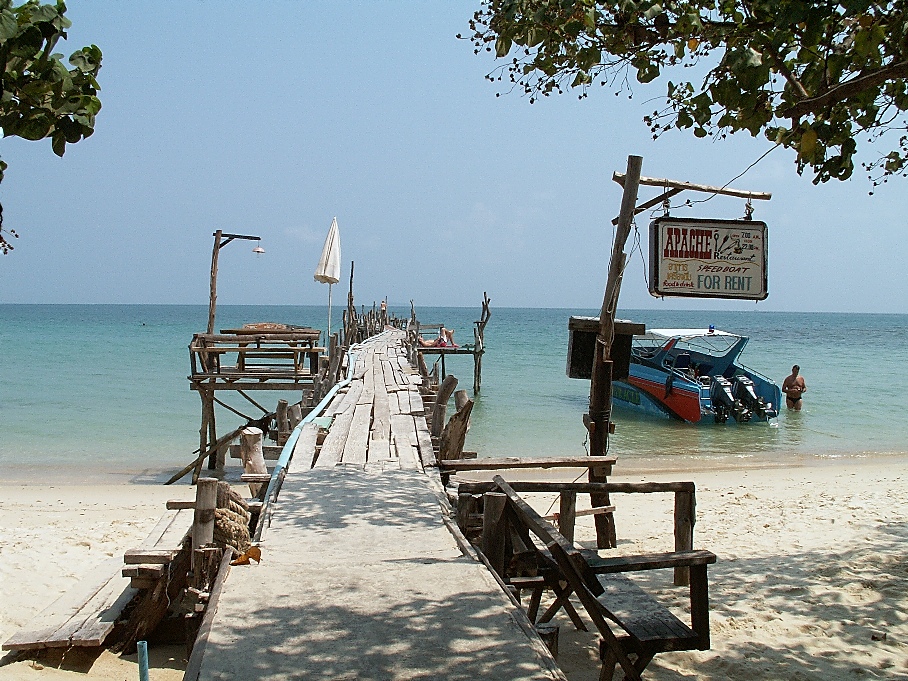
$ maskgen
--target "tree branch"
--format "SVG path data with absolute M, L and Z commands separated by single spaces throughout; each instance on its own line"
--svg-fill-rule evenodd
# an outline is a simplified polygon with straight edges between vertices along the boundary
M 908 77 L 908 60 L 895 63 L 842 83 L 817 96 L 805 98 L 781 113 L 783 117 L 795 119 L 823 108 L 829 105 L 846 99 L 889 80 Z
M 784 62 L 784 59 L 769 48 L 771 47 L 768 40 L 764 43 L 764 47 L 769 53 L 772 61 L 776 68 L 801 97 L 805 99 L 809 98 L 809 94 L 806 90 L 801 82 L 794 75 Z

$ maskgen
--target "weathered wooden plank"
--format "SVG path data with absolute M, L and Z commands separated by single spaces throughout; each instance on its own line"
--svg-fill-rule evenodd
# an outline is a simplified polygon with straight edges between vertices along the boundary
M 149 548 L 154 547 L 159 548 L 179 550 L 192 525 L 194 513 L 193 509 L 182 509 L 171 512 L 174 514 L 164 529 L 159 535 L 157 527 L 142 544 L 140 548 Z
M 362 394 L 363 386 L 361 381 L 354 381 L 350 383 L 347 391 L 339 401 L 337 396 L 332 402 L 327 409 L 325 415 L 335 415 L 349 411 L 358 403 L 360 395 Z M 335 401 L 338 404 L 335 406 Z
M 565 491 L 571 491 L 579 493 L 644 493 L 693 492 L 695 488 L 694 482 L 662 482 L 640 483 L 609 482 L 607 483 L 567 482 L 515 481 L 510 483 L 514 490 L 518 492 L 535 493 L 559 493 Z M 481 494 L 487 491 L 493 491 L 497 486 L 492 482 L 484 482 L 462 481 L 459 486 L 462 493 Z
M 165 564 L 170 562 L 174 557 L 178 551 L 177 549 L 130 549 L 125 552 L 124 557 L 124 563 L 128 565 L 151 564 Z
M 371 404 L 374 395 L 375 385 L 373 365 L 371 361 L 365 365 L 363 379 L 363 389 L 358 401 L 358 404 Z
M 390 416 L 391 412 L 389 395 L 385 389 L 383 384 L 379 381 L 376 385 L 373 407 L 372 438 L 389 441 L 390 439 Z M 380 365 L 375 365 L 374 369 L 376 381 L 382 377 Z
M 389 388 L 396 387 L 396 382 L 393 371 L 391 360 L 385 360 L 380 364 L 382 365 L 383 377 L 385 385 Z
M 587 468 L 610 467 L 616 463 L 616 457 L 574 456 L 576 457 L 524 457 L 486 458 L 471 460 L 462 460 L 440 461 L 440 467 L 449 470 L 484 470 L 530 468 L 549 468 L 566 467 Z
M 600 575 L 598 579 L 604 591 L 599 597 L 600 601 L 621 626 L 638 640 L 642 642 L 656 641 L 660 642 L 672 639 L 694 640 L 698 638 L 697 634 L 675 616 L 664 606 L 644 591 L 626 576 L 618 574 Z
M 310 422 L 304 425 L 301 429 L 300 434 L 294 447 L 291 459 L 297 469 L 305 470 L 312 467 L 315 454 L 319 429 L 318 425 Z
M 413 416 L 402 414 L 397 415 L 391 414 L 391 427 L 392 437 L 396 446 L 401 468 L 406 469 L 417 469 L 421 468 L 418 452 L 415 426 Z
M 107 584 L 85 607 L 79 615 L 70 622 L 75 626 L 79 619 L 83 621 L 77 626 L 68 627 L 61 634 L 61 647 L 96 647 L 102 645 L 107 636 L 112 632 L 116 623 L 124 609 L 133 599 L 137 592 L 130 584 L 128 580 L 114 576 Z
M 421 416 L 415 416 L 414 422 L 416 437 L 419 453 L 423 468 L 436 465 L 437 461 L 433 446 L 430 432 L 425 418 Z
M 167 510 L 194 509 L 195 507 L 195 500 L 194 499 L 190 500 L 167 500 L 166 505 Z
M 170 527 L 171 525 L 180 514 L 178 508 L 170 512 L 166 513 L 161 517 L 156 525 L 143 542 L 141 546 L 146 548 L 155 546 Z M 188 518 L 192 514 L 187 514 Z
M 412 387 L 404 393 L 402 392 L 398 394 L 406 394 L 409 402 L 409 411 L 407 412 L 415 416 L 422 416 L 425 412 L 421 395 L 416 389 Z
M 127 577 L 152 578 L 156 579 L 162 577 L 166 569 L 166 564 L 162 563 L 148 563 L 146 564 L 129 564 L 122 568 L 121 573 L 123 577 Z
M 371 403 L 367 404 L 357 404 L 345 443 L 341 462 L 345 464 L 360 465 L 365 465 L 367 458 L 367 450 L 372 407 Z
M 400 413 L 409 415 L 412 409 L 410 401 L 410 397 L 408 391 L 404 388 L 399 388 L 396 393 L 399 404 Z
M 398 396 L 398 392 L 394 392 L 388 391 L 389 408 L 391 416 L 398 415 L 402 414 L 401 410 L 400 401 Z M 409 401 L 407 398 L 407 406 L 409 406 Z
M 698 565 L 708 565 L 716 563 L 716 556 L 712 552 L 703 550 L 631 555 L 611 557 L 585 556 L 592 570 L 598 574 L 603 574 L 645 570 L 671 568 Z
M 128 580 L 124 580 L 119 574 L 122 559 L 114 557 L 108 560 L 90 573 L 88 577 L 66 592 L 43 610 L 29 623 L 28 627 L 18 632 L 1 646 L 3 650 L 22 650 L 64 646 L 68 645 L 70 634 L 75 633 L 89 615 L 85 614 L 80 620 L 79 616 L 97 595 L 103 600 L 109 591 L 109 586 L 112 581 L 122 590 L 128 586 Z M 61 641 L 59 637 L 65 634 L 65 639 Z
M 243 482 L 261 485 L 269 483 L 271 479 L 271 473 L 243 473 L 240 477 L 241 481 Z
M 367 456 L 368 463 L 377 462 L 381 462 L 387 460 L 391 457 L 390 438 L 370 438 Z
M 319 468 L 335 466 L 342 458 L 344 447 L 354 415 L 354 410 L 350 410 L 337 415 L 323 443 L 314 467 Z

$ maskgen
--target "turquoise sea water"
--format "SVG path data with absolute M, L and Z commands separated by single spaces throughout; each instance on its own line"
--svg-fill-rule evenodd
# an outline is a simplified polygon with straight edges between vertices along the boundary
M 0 479 L 64 477 L 94 481 L 98 476 L 153 482 L 188 462 L 198 443 L 200 403 L 188 386 L 188 341 L 207 322 L 206 306 L 0 305 Z M 611 439 L 611 452 L 626 464 L 678 468 L 743 463 L 764 465 L 829 458 L 908 453 L 908 397 L 908 315 L 622 310 L 618 315 L 657 328 L 702 327 L 710 325 L 752 337 L 741 361 L 780 382 L 798 362 L 809 387 L 802 413 L 783 412 L 777 424 L 698 426 L 644 418 L 616 410 L 617 434 Z M 580 419 L 587 407 L 589 382 L 565 377 L 568 317 L 573 314 L 596 314 L 593 310 L 531 309 L 494 309 L 487 329 L 482 391 L 476 403 L 467 446 L 485 456 L 552 456 L 584 453 L 585 430 Z M 218 328 L 254 321 L 275 321 L 325 327 L 325 307 L 222 306 L 218 310 Z M 470 343 L 478 308 L 416 308 L 420 321 L 456 328 L 455 340 Z M 447 370 L 461 378 L 461 387 L 472 387 L 472 359 L 448 358 Z M 240 425 L 238 416 L 219 410 L 219 432 Z M 230 402 L 250 415 L 256 410 L 239 399 Z M 278 393 L 257 393 L 264 399 L 278 400 Z M 402 317 L 410 311 L 391 308 Z

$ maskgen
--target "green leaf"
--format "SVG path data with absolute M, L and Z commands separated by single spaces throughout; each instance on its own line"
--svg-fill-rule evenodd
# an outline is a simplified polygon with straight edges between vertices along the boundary
M 581 85 L 588 84 L 592 81 L 589 75 L 583 71 L 578 71 L 571 85 L 573 87 L 577 87 Z
M 18 33 L 19 27 L 15 15 L 10 11 L 6 9 L 0 11 L 0 41 L 6 41 L 13 37 Z
M 652 20 L 657 16 L 663 13 L 662 5 L 658 3 L 653 3 L 644 13 L 644 18 L 648 20 Z
M 496 41 L 496 56 L 500 58 L 506 56 L 510 50 L 512 45 L 511 39 L 507 37 L 499 37 Z M 78 56 L 74 54 L 70 61 L 75 65 L 77 64 L 72 60 Z
M 24 139 L 34 141 L 40 140 L 47 136 L 53 126 L 49 115 L 45 114 L 39 114 L 30 118 L 22 120 L 15 126 L 13 134 Z
M 812 160 L 815 154 L 817 145 L 817 133 L 811 128 L 807 128 L 801 135 L 799 146 L 799 154 L 802 159 L 807 160 Z
M 52 137 L 52 148 L 54 153 L 59 157 L 63 157 L 65 152 L 66 141 L 65 137 L 61 134 L 54 134 Z

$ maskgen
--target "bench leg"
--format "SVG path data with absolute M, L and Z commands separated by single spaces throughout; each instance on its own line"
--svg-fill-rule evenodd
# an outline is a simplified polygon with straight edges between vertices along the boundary
M 612 681 L 617 663 L 617 658 L 611 648 L 606 646 L 604 650 L 601 650 L 602 666 L 599 677 L 599 681 Z M 601 644 L 605 642 L 603 640 L 600 645 L 602 648 Z
M 640 676 L 659 650 L 655 648 L 645 648 L 641 651 L 630 645 L 628 637 L 616 638 L 616 643 L 620 645 L 625 654 L 634 655 L 635 659 L 631 666 Z M 612 681 L 618 662 L 616 654 L 605 639 L 600 639 L 600 657 L 602 664 L 598 681 Z M 620 678 L 624 681 L 628 679 L 627 674 L 622 674 Z
M 530 621 L 535 624 L 539 609 L 543 590 L 542 587 L 532 589 L 527 609 L 527 615 Z
M 641 675 L 649 663 L 654 657 L 657 651 L 655 650 L 647 650 L 644 652 L 638 654 L 633 666 Z
M 707 565 L 702 565 L 690 566 L 690 598 L 692 629 L 699 636 L 698 650 L 708 650 L 710 646 L 708 589 L 707 578 Z
M 562 587 L 557 583 L 550 586 L 556 595 L 556 599 L 539 619 L 537 623 L 545 623 L 551 620 L 559 610 L 563 608 L 568 615 L 577 630 L 584 631 L 588 630 L 571 602 L 570 603 L 569 597 L 573 590 L 570 586 Z

